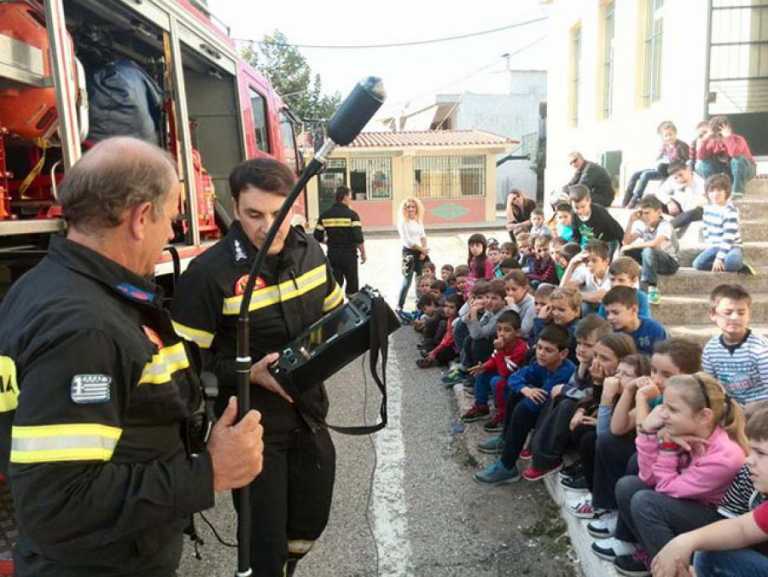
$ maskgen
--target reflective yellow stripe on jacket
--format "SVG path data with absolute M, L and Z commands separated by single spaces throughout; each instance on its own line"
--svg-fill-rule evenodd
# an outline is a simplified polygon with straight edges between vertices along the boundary
M 334 290 L 324 299 L 323 312 L 328 312 L 332 310 L 338 306 L 343 300 L 343 293 L 341 287 L 337 284 L 335 284 Z
M 161 348 L 146 365 L 139 380 L 139 385 L 146 384 L 162 384 L 170 381 L 174 372 L 184 369 L 189 367 L 189 362 L 183 342 L 180 342 L 172 346 Z
M 351 218 L 325 218 L 321 220 L 322 227 L 328 228 L 349 227 L 354 226 L 353 222 Z M 359 225 L 359 221 L 354 221 Z
M 14 360 L 7 356 L 0 356 L 0 413 L 12 411 L 17 408 L 19 390 L 18 388 L 16 366 Z
M 269 286 L 253 291 L 249 308 L 250 312 L 293 299 L 307 293 L 312 290 L 325 284 L 327 277 L 326 265 L 322 264 L 295 279 L 286 280 L 277 285 Z M 223 299 L 223 315 L 238 315 L 242 301 L 242 296 L 236 296 Z
M 38 426 L 12 426 L 10 462 L 21 464 L 73 461 L 109 461 L 122 434 L 121 428 L 91 423 L 46 425 Z
M 194 342 L 202 349 L 208 349 L 211 347 L 215 335 L 209 332 L 187 326 L 174 321 L 172 323 L 175 333 L 179 336 L 189 341 Z

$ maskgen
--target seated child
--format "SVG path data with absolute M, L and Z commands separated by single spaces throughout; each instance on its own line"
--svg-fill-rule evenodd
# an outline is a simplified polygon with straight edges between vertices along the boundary
M 578 366 L 566 384 L 555 386 L 537 421 L 531 443 L 532 455 L 532 464 L 521 473 L 526 480 L 533 481 L 543 478 L 561 469 L 563 456 L 567 449 L 570 436 L 569 425 L 579 403 L 585 396 L 592 385 L 590 370 L 594 355 L 594 348 L 598 340 L 612 332 L 610 325 L 606 320 L 591 313 L 579 321 L 574 332 L 577 343 L 576 352 Z
M 710 295 L 710 318 L 720 330 L 721 334 L 710 339 L 704 348 L 702 363 L 702 369 L 716 378 L 724 387 L 728 394 L 742 406 L 768 399 L 768 340 L 764 336 L 753 333 L 750 328 L 752 298 L 749 293 L 738 284 L 724 284 L 716 287 Z
M 467 265 L 456 265 L 454 272 L 456 293 L 460 295 L 463 300 L 465 299 L 467 294 L 468 288 L 468 281 L 469 271 Z
M 575 327 L 581 316 L 581 296 L 579 292 L 575 290 L 563 287 L 558 287 L 550 294 L 549 310 L 553 324 L 561 327 L 567 330 L 571 338 L 569 346 L 569 359 L 574 362 L 578 362 L 576 355 L 576 340 L 574 336 Z
M 501 458 L 473 476 L 480 484 L 495 485 L 517 481 L 520 477 L 516 463 L 528 435 L 535 423 L 542 406 L 548 398 L 553 387 L 568 382 L 576 367 L 567 359 L 570 336 L 564 328 L 552 325 L 544 328 L 536 345 L 535 361 L 512 374 L 507 381 L 508 396 L 504 431 L 495 445 L 503 444 Z
M 574 226 L 574 216 L 572 208 L 569 202 L 563 202 L 556 205 L 555 210 L 556 227 L 557 237 L 562 239 L 565 243 L 576 242 L 576 236 Z
M 527 276 L 519 270 L 513 270 L 504 277 L 506 292 L 506 299 L 507 307 L 517 312 L 521 320 L 521 325 L 519 332 L 522 338 L 527 339 L 533 329 L 534 319 L 536 318 L 535 299 L 529 292 L 530 288 Z
M 493 342 L 496 331 L 495 325 L 499 317 L 506 308 L 506 287 L 503 280 L 493 280 L 487 284 L 484 303 L 471 306 L 469 314 L 464 319 L 468 332 L 468 338 L 464 343 L 461 358 L 462 364 L 466 367 L 474 366 L 487 360 L 493 350 Z
M 457 294 L 456 281 L 455 275 L 451 274 L 447 278 L 444 282 L 446 283 L 446 288 L 443 294 L 447 296 L 451 294 Z
M 447 289 L 447 285 L 442 279 L 436 279 L 431 282 L 430 287 L 430 293 L 434 296 L 439 299 L 444 296 Z
M 740 228 L 739 211 L 731 200 L 731 189 L 729 176 L 722 174 L 718 174 L 707 179 L 706 186 L 707 195 L 710 202 L 704 208 L 703 217 L 704 229 L 704 239 L 707 246 L 693 261 L 693 267 L 698 270 L 703 270 L 717 272 L 740 272 L 743 266 L 743 254 Z
M 429 368 L 437 365 L 444 366 L 446 365 L 457 356 L 453 335 L 453 320 L 456 318 L 460 301 L 458 295 L 450 295 L 444 299 L 443 314 L 445 318 L 446 324 L 445 334 L 439 344 L 428 353 L 426 357 L 416 360 L 418 368 Z
M 545 236 L 537 236 L 534 241 L 534 255 L 530 260 L 529 270 L 527 275 L 531 284 L 534 288 L 542 283 L 557 284 L 557 278 L 554 261 L 549 253 L 549 246 L 550 238 Z
M 490 282 L 480 279 L 472 286 L 470 297 L 461 306 L 458 312 L 457 318 L 453 323 L 453 334 L 455 347 L 459 354 L 458 362 L 441 378 L 443 384 L 451 386 L 466 379 L 468 375 L 467 368 L 475 363 L 465 364 L 467 351 L 467 346 L 471 346 L 471 342 L 468 321 L 472 320 L 476 321 L 483 317 L 485 311 L 486 297 L 490 287 Z
M 531 227 L 529 232 L 532 239 L 533 238 L 544 236 L 548 238 L 552 238 L 552 232 L 546 224 L 543 209 L 537 206 L 531 213 Z
M 438 344 L 439 340 L 435 341 L 435 337 L 441 320 L 439 299 L 429 292 L 418 299 L 417 308 L 421 314 L 420 318 L 414 321 L 413 325 L 415 330 L 422 333 L 423 338 L 422 343 L 427 350 L 431 350 Z
M 652 318 L 652 314 L 649 303 L 647 293 L 639 289 L 640 268 L 636 261 L 629 257 L 618 257 L 609 265 L 608 272 L 610 283 L 610 288 L 617 286 L 624 286 L 633 288 L 637 290 L 638 316 L 646 318 Z M 605 308 L 601 301 L 597 312 L 600 316 L 605 317 Z
M 632 337 L 635 342 L 639 352 L 650 355 L 656 342 L 665 340 L 669 337 L 664 327 L 654 319 L 640 317 L 638 313 L 637 292 L 634 288 L 623 286 L 618 286 L 610 289 L 603 298 L 607 318 L 615 331 L 625 333 Z
M 503 274 L 500 266 L 502 258 L 500 249 L 498 244 L 491 245 L 489 244 L 487 251 L 487 259 L 491 262 L 493 269 L 493 278 L 502 278 Z
M 596 311 L 603 297 L 610 288 L 610 277 L 608 273 L 609 263 L 609 248 L 606 242 L 598 240 L 593 240 L 588 242 L 583 253 L 577 256 L 570 262 L 561 282 L 561 286 L 567 286 L 580 291 L 582 296 L 582 313 L 586 314 Z M 587 265 L 581 267 L 579 261 Z
M 559 284 L 561 283 L 565 273 L 565 271 L 572 260 L 581 253 L 580 244 L 571 242 L 573 243 L 567 243 L 560 248 L 554 256 Z M 584 262 L 580 261 L 575 267 L 587 267 Z
M 710 119 L 711 134 L 703 143 L 700 162 L 697 162 L 696 169 L 704 178 L 708 178 L 714 174 L 729 172 L 733 178 L 733 192 L 735 197 L 739 197 L 744 194 L 747 182 L 755 176 L 756 166 L 749 145 L 744 137 L 734 133 L 730 122 L 726 116 L 717 116 Z
M 507 258 L 502 260 L 500 264 L 500 268 L 504 276 L 505 276 L 514 270 L 519 270 L 520 268 L 519 264 L 516 259 L 511 258 Z
M 520 318 L 516 311 L 506 310 L 501 313 L 496 323 L 496 338 L 493 343 L 494 351 L 489 359 L 470 368 L 469 373 L 475 378 L 474 385 L 475 404 L 461 417 L 464 422 L 471 422 L 486 418 L 490 415 L 488 402 L 491 392 L 495 390 L 496 384 L 501 379 L 505 380 L 522 365 L 526 357 L 528 346 L 526 341 L 519 336 Z
M 529 349 L 534 346 L 538 335 L 546 324 L 551 322 L 550 301 L 551 295 L 557 287 L 549 284 L 541 284 L 536 290 L 534 294 L 534 299 L 535 317 L 533 323 L 531 332 L 528 338 Z
M 520 268 L 519 263 L 518 256 L 518 247 L 515 241 L 509 241 L 501 244 L 500 246 L 500 250 L 502 261 L 508 259 L 513 259 L 518 265 L 512 268 Z
M 453 276 L 455 271 L 453 265 L 449 264 L 446 264 L 441 267 L 441 279 L 447 283 L 449 277 Z
M 653 560 L 652 567 L 654 575 L 665 577 L 687 576 L 691 556 L 696 552 L 693 563 L 697 577 L 712 577 L 730 575 L 768 576 L 768 557 L 764 556 L 765 544 L 768 539 L 768 521 L 766 521 L 768 480 L 768 409 L 761 408 L 748 418 L 745 431 L 750 450 L 746 466 L 742 468 L 730 487 L 724 501 L 733 490 L 743 504 L 737 511 L 725 511 L 722 502 L 718 510 L 726 519 L 677 536 L 664 546 Z
M 530 268 L 530 261 L 533 255 L 532 238 L 529 233 L 520 233 L 516 236 L 518 252 L 518 260 L 520 264 L 520 268 L 525 272 L 529 272 Z
M 715 508 L 745 460 L 746 440 L 744 433 L 744 418 L 741 408 L 727 396 L 718 382 L 706 373 L 700 372 L 693 375 L 682 375 L 669 378 L 664 394 L 661 428 L 648 429 L 646 422 L 639 426 L 636 442 L 638 454 L 639 475 L 622 477 L 615 489 L 619 510 L 619 517 L 614 538 L 593 543 L 592 551 L 606 559 L 612 559 L 615 567 L 623 574 L 650 575 L 650 560 L 677 535 L 716 521 L 719 517 Z

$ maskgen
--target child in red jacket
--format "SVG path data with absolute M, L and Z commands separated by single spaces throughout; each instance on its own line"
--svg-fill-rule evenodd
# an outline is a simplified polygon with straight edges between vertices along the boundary
M 521 320 L 517 312 L 510 310 L 505 310 L 499 317 L 496 323 L 496 338 L 493 343 L 495 350 L 488 360 L 469 369 L 469 373 L 475 377 L 475 403 L 462 417 L 463 422 L 472 422 L 488 417 L 490 413 L 488 401 L 491 391 L 495 390 L 497 381 L 506 382 L 507 377 L 518 369 L 524 362 L 528 348 L 526 341 L 519 336 Z
M 453 321 L 456 319 L 461 303 L 460 295 L 455 294 L 445 297 L 443 309 L 446 325 L 445 333 L 439 344 L 427 354 L 425 358 L 418 359 L 416 362 L 419 368 L 427 368 L 438 365 L 442 366 L 446 365 L 457 356 L 453 333 Z

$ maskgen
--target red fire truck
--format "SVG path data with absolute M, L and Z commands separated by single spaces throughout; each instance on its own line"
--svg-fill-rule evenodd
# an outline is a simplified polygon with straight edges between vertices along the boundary
M 265 78 L 240 57 L 227 31 L 199 0 L 0 0 L 0 293 L 45 253 L 49 236 L 64 228 L 56 202 L 56 189 L 67 170 L 94 141 L 112 134 L 132 133 L 111 120 L 117 116 L 151 128 L 152 139 L 171 152 L 177 162 L 184 190 L 181 221 L 174 244 L 184 264 L 219 237 L 232 220 L 232 201 L 226 181 L 231 167 L 246 158 L 270 154 L 299 170 L 301 161 L 296 141 L 297 122 Z M 155 268 L 159 276 L 172 272 L 169 254 Z

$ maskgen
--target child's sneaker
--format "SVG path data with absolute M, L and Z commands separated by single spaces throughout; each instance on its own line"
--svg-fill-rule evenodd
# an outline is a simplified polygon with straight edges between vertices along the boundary
M 416 365 L 420 368 L 428 368 L 432 367 L 436 365 L 436 361 L 435 360 L 428 357 L 424 357 L 426 358 L 421 358 L 416 360 Z
M 537 481 L 556 473 L 561 469 L 561 465 L 559 465 L 549 470 L 543 469 L 538 469 L 534 467 L 529 467 L 523 471 L 522 476 L 525 480 L 530 481 Z
M 592 552 L 599 557 L 608 561 L 614 561 L 618 556 L 630 555 L 630 557 L 635 550 L 635 546 L 633 544 L 610 537 L 612 538 L 603 539 L 593 542 L 591 547 Z
M 488 433 L 502 433 L 504 424 L 503 419 L 499 417 L 498 412 L 491 420 L 483 425 L 483 430 Z
M 502 454 L 504 445 L 504 440 L 502 436 L 498 435 L 486 439 L 478 444 L 478 450 L 483 453 L 488 454 Z
M 587 524 L 587 530 L 590 535 L 598 539 L 605 539 L 613 536 L 615 532 L 618 519 L 618 511 L 612 511 L 602 516 L 602 517 Z
M 661 296 L 659 291 L 657 287 L 652 285 L 648 287 L 648 299 L 649 303 L 655 305 L 659 305 L 661 301 Z
M 441 382 L 446 385 L 454 385 L 461 382 L 466 378 L 467 374 L 463 367 L 460 366 L 450 370 L 441 378 Z
M 560 478 L 574 478 L 583 477 L 583 467 L 581 461 L 577 461 L 569 465 L 563 467 L 560 471 Z
M 590 519 L 594 519 L 598 518 L 603 514 L 607 512 L 606 510 L 593 507 L 591 495 L 583 498 L 572 505 L 569 506 L 568 511 L 577 518 Z
M 482 472 L 475 473 L 474 478 L 478 483 L 494 486 L 518 481 L 521 478 L 515 466 L 511 469 L 507 469 L 499 459 L 487 467 Z
M 628 577 L 646 577 L 651 575 L 650 567 L 651 565 L 651 558 L 645 550 L 638 548 L 632 554 L 618 555 L 614 560 L 614 566 L 617 572 Z
M 490 414 L 490 410 L 488 405 L 481 405 L 475 404 L 461 416 L 461 420 L 466 423 L 482 420 L 489 418 Z
M 756 276 L 757 272 L 753 266 L 747 263 L 744 263 L 738 273 L 747 276 Z
M 519 457 L 520 460 L 530 460 L 533 458 L 533 454 L 530 448 L 526 447 L 520 452 Z
M 589 492 L 588 482 L 584 476 L 579 477 L 569 477 L 561 478 L 560 481 L 561 486 L 569 490 L 577 492 Z

